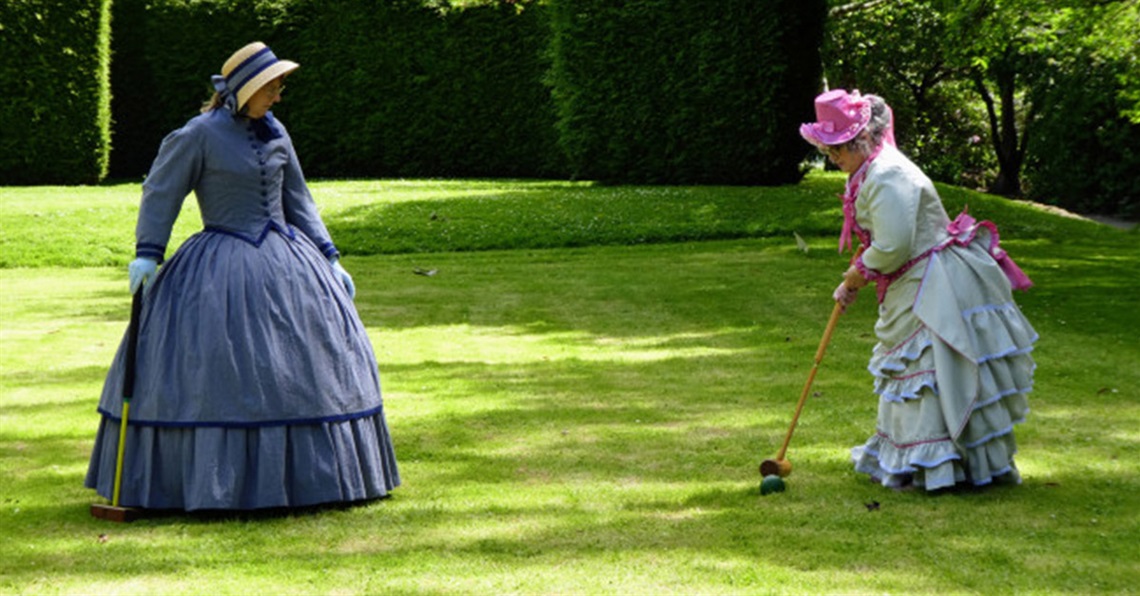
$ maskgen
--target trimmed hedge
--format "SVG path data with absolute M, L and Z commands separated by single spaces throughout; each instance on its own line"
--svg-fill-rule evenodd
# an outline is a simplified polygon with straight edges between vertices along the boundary
M 454 6 L 442 0 L 128 0 L 69 0 L 66 9 L 47 9 L 47 0 L 12 0 L 3 10 L 24 15 L 2 30 L 22 59 L 3 61 L 9 87 L 19 87 L 27 74 L 15 64 L 52 62 L 30 73 L 70 90 L 100 80 L 90 69 L 63 67 L 49 49 L 62 44 L 40 41 L 31 31 L 36 14 L 71 14 L 84 2 L 112 10 L 116 34 L 109 43 L 116 61 L 109 77 L 114 99 L 92 92 L 112 109 L 115 125 L 109 172 L 120 179 L 144 176 L 164 135 L 195 115 L 212 92 L 208 79 L 234 49 L 251 40 L 265 40 L 279 55 L 302 63 L 276 113 L 287 124 L 310 177 L 566 177 L 574 174 L 613 181 L 774 184 L 798 181 L 806 146 L 796 136 L 796 124 L 809 118 L 820 75 L 818 52 L 826 2 L 781 0 L 642 0 L 616 8 L 595 0 L 495 0 Z M 76 132 L 94 120 L 82 99 L 58 92 L 20 94 L 4 108 L 22 116 L 23 134 L 5 136 L 9 168 L 26 175 L 28 183 L 96 181 L 106 175 L 108 145 L 106 123 L 100 140 Z M 89 157 L 93 146 L 102 151 L 98 167 L 78 163 L 55 145 L 15 152 L 12 139 L 70 145 Z M 594 13 L 588 27 L 579 29 L 574 15 Z M 69 39 L 86 39 L 63 24 Z M 551 14 L 562 14 L 561 25 L 552 24 Z M 94 30 L 90 18 L 75 20 Z M 80 117 L 80 126 L 60 116 Z M 53 171 L 79 178 L 53 177 Z
M 802 176 L 801 164 L 811 148 L 798 137 L 798 124 L 813 119 L 813 101 L 821 81 L 820 46 L 827 6 L 824 0 L 641 0 L 626 2 L 607 0 L 552 0 L 553 78 L 561 142 L 576 177 L 616 182 L 695 184 L 780 184 L 798 181 Z
M 110 150 L 110 84 L 109 80 L 111 0 L 4 0 L 0 5 L 0 86 L 4 91 L 0 105 L 0 184 L 83 184 L 99 182 L 107 173 Z
M 327 3 L 302 5 L 294 16 L 296 35 L 289 43 L 303 64 L 291 85 L 303 99 L 290 107 L 289 126 L 311 176 L 558 176 L 562 159 L 556 144 L 552 100 L 540 80 L 548 68 L 545 53 L 548 31 L 542 6 L 532 3 L 502 2 L 452 10 L 428 7 L 418 0 L 390 0 L 360 10 L 360 0 L 331 0 Z
M 113 20 L 116 33 L 113 37 L 114 66 L 111 77 L 113 87 L 114 141 L 110 172 L 115 178 L 136 178 L 146 174 L 165 135 L 199 113 L 201 107 L 213 93 L 210 76 L 218 73 L 229 55 L 247 42 L 260 40 L 274 46 L 275 34 L 290 0 L 114 0 Z M 277 112 L 283 114 L 290 103 L 285 101 Z
M 325 2 L 294 0 L 116 0 L 116 22 L 130 25 L 131 35 L 115 37 L 116 145 L 112 175 L 128 178 L 145 174 L 163 136 L 189 119 L 210 95 L 209 75 L 218 73 L 228 54 L 247 41 L 260 40 L 270 45 L 278 56 L 295 60 L 303 66 L 289 78 L 288 91 L 273 111 L 287 126 L 310 177 L 470 176 L 560 177 L 564 160 L 556 143 L 552 100 L 541 79 L 549 67 L 546 52 L 550 32 L 541 5 L 501 1 L 462 9 L 427 5 L 419 0 L 332 0 Z

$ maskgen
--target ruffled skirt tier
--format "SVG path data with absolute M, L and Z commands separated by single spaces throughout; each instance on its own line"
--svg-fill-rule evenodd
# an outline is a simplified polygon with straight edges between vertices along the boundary
M 120 505 L 150 509 L 201 510 L 247 510 L 263 508 L 300 507 L 337 502 L 359 502 L 383 497 L 399 484 L 397 466 L 383 414 L 348 421 L 255 428 L 169 428 L 128 425 Z M 112 498 L 120 421 L 106 417 L 101 421 L 86 484 L 108 500 Z
M 1027 395 L 1032 389 L 1033 360 L 1025 351 L 986 361 L 975 367 L 964 361 L 935 371 L 935 360 L 961 361 L 953 351 L 924 328 L 897 351 L 876 350 L 869 367 L 876 376 L 875 391 L 880 397 L 876 433 L 863 445 L 852 450 L 856 471 L 868 474 L 888 487 L 900 487 L 910 484 L 932 490 L 949 487 L 959 483 L 986 485 L 1000 478 L 1013 482 L 1020 482 L 1014 459 L 1017 449 L 1013 431 L 1015 425 L 1024 422 L 1029 411 Z M 968 397 L 941 392 L 937 378 L 943 375 L 977 375 L 980 381 L 978 392 Z M 946 408 L 943 401 L 971 401 Z M 951 352 L 938 359 L 937 352 Z M 961 413 L 952 418 L 947 413 Z
M 889 488 L 914 485 L 933 491 L 963 483 L 979 486 L 999 481 L 1021 482 L 1014 459 L 1017 449 L 1013 426 L 1024 422 L 1029 411 L 1027 395 L 1033 388 L 1034 363 L 1031 353 L 1038 336 L 1011 298 L 1008 284 L 992 259 L 975 244 L 967 248 L 956 248 L 934 255 L 925 271 L 889 290 L 876 329 L 880 339 L 868 364 L 879 400 L 876 432 L 862 445 L 851 450 L 856 472 L 868 474 Z

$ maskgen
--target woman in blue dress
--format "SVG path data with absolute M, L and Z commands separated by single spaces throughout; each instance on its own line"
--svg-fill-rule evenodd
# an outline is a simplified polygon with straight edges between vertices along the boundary
M 136 258 L 129 267 L 131 293 L 143 292 L 134 391 L 127 427 L 120 504 L 129 507 L 190 510 L 278 508 L 373 499 L 385 496 L 401 482 L 384 414 L 375 355 L 353 302 L 355 290 L 308 189 L 288 133 L 271 111 L 296 63 L 278 59 L 266 45 L 256 41 L 235 52 L 213 78 L 216 94 L 199 115 L 165 138 L 144 184 L 136 232 Z M 111 499 L 115 472 L 126 352 L 124 339 L 107 376 L 99 407 L 102 416 L 85 484 Z M 187 194 L 196 194 L 204 227 L 164 262 L 171 230 Z

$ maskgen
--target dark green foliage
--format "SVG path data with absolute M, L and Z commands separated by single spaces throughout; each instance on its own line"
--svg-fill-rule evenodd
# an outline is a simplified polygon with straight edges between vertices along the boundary
M 934 180 L 973 187 L 987 187 L 993 192 L 1014 197 L 1024 191 L 1029 197 L 1084 213 L 1104 213 L 1133 217 L 1138 213 L 1136 169 L 1140 164 L 1136 118 L 1126 119 L 1140 104 L 1140 64 L 1136 59 L 1136 41 L 1140 32 L 1140 13 L 1135 2 L 1053 2 L 1022 0 L 1001 3 L 934 0 L 899 0 L 891 2 L 831 2 L 837 17 L 830 19 L 824 55 L 828 79 L 832 85 L 882 94 L 895 109 L 899 144 Z M 992 122 L 986 110 L 987 100 L 993 107 Z
M 343 177 L 417 176 L 558 176 L 563 160 L 556 143 L 552 102 L 542 79 L 549 65 L 546 51 L 549 34 L 543 8 L 537 4 L 497 2 L 460 9 L 429 5 L 419 0 L 334 0 L 322 3 L 297 0 L 120 0 L 116 6 L 116 22 L 130 24 L 129 33 L 116 38 L 115 103 L 117 148 L 113 168 L 115 176 L 134 177 L 146 172 L 163 136 L 192 117 L 210 96 L 209 75 L 218 73 L 229 54 L 248 41 L 261 40 L 270 45 L 278 56 L 298 61 L 303 67 L 291 76 L 285 98 L 273 111 L 287 126 L 310 176 Z
M 538 176 L 559 174 L 561 159 L 556 146 L 552 102 L 541 80 L 547 68 L 546 50 L 547 28 L 543 7 L 536 4 L 502 2 L 451 10 L 428 7 L 418 0 L 367 1 L 333 0 L 329 3 L 301 5 L 295 18 L 294 54 L 305 64 L 294 79 L 298 101 L 291 108 L 289 126 L 311 176 Z
M 446 30 L 439 42 L 446 55 L 439 61 L 438 88 L 429 96 L 438 102 L 438 108 L 450 121 L 435 132 L 432 136 L 444 159 L 429 170 L 436 175 L 467 176 L 494 174 L 500 176 L 560 176 L 565 174 L 564 158 L 557 144 L 554 108 L 549 88 L 541 83 L 549 68 L 549 35 L 548 10 L 536 3 L 497 3 L 449 13 L 445 21 Z
M 4 89 L 0 103 L 0 184 L 77 184 L 98 182 L 106 173 L 110 149 L 110 86 L 108 78 L 110 39 L 110 0 L 4 0 L 0 5 L 0 88 Z
M 265 40 L 279 55 L 302 63 L 276 113 L 288 128 L 311 177 L 564 177 L 574 174 L 615 181 L 739 184 L 774 184 L 798 181 L 808 147 L 799 140 L 795 127 L 811 117 L 810 99 L 819 88 L 818 42 L 822 34 L 823 2 L 798 3 L 784 0 L 722 3 L 646 0 L 621 9 L 600 4 L 588 27 L 573 34 L 574 20 L 563 19 L 561 42 L 552 47 L 551 4 L 494 0 L 461 5 L 420 0 L 118 0 L 114 5 L 113 119 L 115 123 L 111 173 L 117 179 L 144 176 L 164 135 L 194 116 L 212 92 L 209 82 L 229 54 L 248 41 Z M 70 174 L 91 170 L 41 157 L 43 150 L 28 153 L 27 160 Z M 83 147 L 99 147 L 61 121 L 59 140 Z M 67 101 L 55 110 L 19 103 L 7 109 L 58 114 L 83 113 Z M 82 175 L 95 182 L 105 174 L 107 143 L 103 142 L 102 171 Z M 553 93 L 563 97 L 561 123 L 558 127 Z M 43 174 L 29 172 L 28 182 L 51 182 Z M 52 56 L 40 48 L 27 54 L 41 60 Z M 567 160 L 563 148 L 573 149 L 573 160 Z
M 823 51 L 826 75 L 832 87 L 858 90 L 882 96 L 893 108 L 898 145 L 934 180 L 977 188 L 985 187 L 996 175 L 996 164 L 989 125 L 984 108 L 977 100 L 973 85 L 959 80 L 943 46 L 948 34 L 947 17 L 930 2 L 907 1 L 877 4 L 865 10 L 856 10 L 828 20 L 828 32 Z
M 357 0 L 333 0 L 299 7 L 293 50 L 279 49 L 282 54 L 294 56 L 303 66 L 290 80 L 290 91 L 278 114 L 290 103 L 287 122 L 310 175 L 392 175 L 393 166 L 433 152 L 431 145 L 423 143 L 423 132 L 413 137 L 406 124 L 423 105 L 412 91 L 427 82 L 427 69 L 422 60 L 443 27 L 438 15 L 412 0 L 369 3 L 365 10 Z
M 697 0 L 642 0 L 622 3 L 609 0 L 555 0 L 551 1 L 554 57 L 552 76 L 561 142 L 577 176 L 614 182 L 776 184 L 799 180 L 800 164 L 808 149 L 796 132 L 799 123 L 811 118 L 811 100 L 819 88 L 820 68 L 817 49 L 822 36 L 825 3 L 770 0 L 739 0 L 716 2 Z
M 290 0 L 114 0 L 115 35 L 113 42 L 115 60 L 112 71 L 115 150 L 112 156 L 111 174 L 116 177 L 137 177 L 146 173 L 163 137 L 199 113 L 200 107 L 213 95 L 209 76 L 219 73 L 226 57 L 246 43 L 259 40 L 273 45 L 276 28 L 274 18 Z M 289 55 L 274 48 L 281 56 Z M 288 104 L 282 104 L 282 114 Z
M 1083 68 L 1055 75 L 1055 84 L 1038 93 L 1039 115 L 1031 141 L 1027 173 L 1031 198 L 1081 213 L 1096 213 L 1133 218 L 1140 216 L 1140 126 L 1119 115 L 1123 112 L 1118 93 L 1118 75 L 1123 65 L 1101 64 L 1099 68 Z

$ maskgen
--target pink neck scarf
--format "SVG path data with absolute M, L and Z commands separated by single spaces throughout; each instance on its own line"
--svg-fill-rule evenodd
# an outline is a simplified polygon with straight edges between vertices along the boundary
M 858 170 L 850 176 L 846 182 L 845 190 L 842 196 L 842 207 L 844 218 L 839 244 L 839 253 L 852 248 L 852 233 L 857 234 L 863 244 L 869 243 L 869 235 L 856 223 L 856 212 L 855 203 L 861 186 L 866 176 L 867 170 L 872 162 L 880 153 L 883 145 L 879 145 L 864 161 Z
M 867 170 L 872 162 L 881 152 L 884 146 L 896 147 L 896 143 L 893 131 L 893 111 L 887 106 L 888 123 L 883 133 L 882 142 L 864 161 L 858 170 L 848 178 L 842 198 L 842 207 L 844 215 L 844 220 L 839 243 L 839 252 L 852 248 L 852 233 L 857 235 L 864 246 L 870 244 L 870 235 L 857 224 L 855 204 L 860 188 L 866 176 Z

